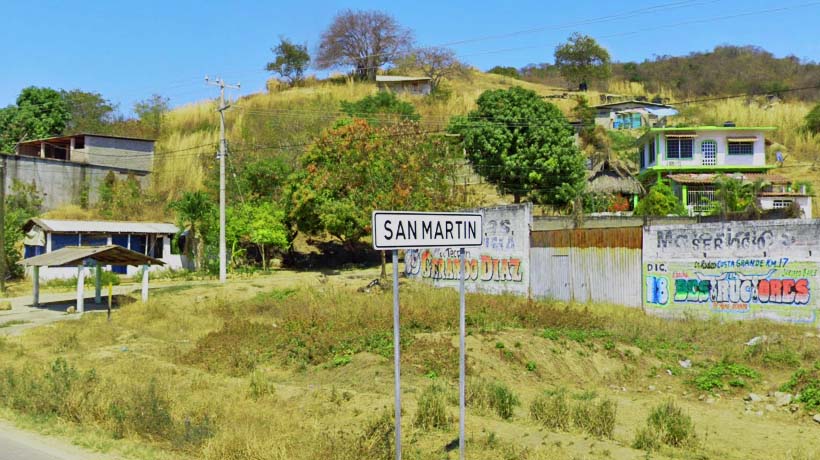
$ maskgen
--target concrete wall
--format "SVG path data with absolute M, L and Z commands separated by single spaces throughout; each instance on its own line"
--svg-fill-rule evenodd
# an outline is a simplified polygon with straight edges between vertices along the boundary
M 645 227 L 643 236 L 642 291 L 643 303 L 647 311 L 666 317 L 678 317 L 689 314 L 737 319 L 750 319 L 761 318 L 798 323 L 817 324 L 817 311 L 820 301 L 813 291 L 819 289 L 818 266 L 820 259 L 820 220 L 791 219 L 784 220 Z
M 6 192 L 10 193 L 15 179 L 28 184 L 34 183 L 44 199 L 43 208 L 49 210 L 68 204 L 80 204 L 83 190 L 86 186 L 89 197 L 89 204 L 97 203 L 99 186 L 110 171 L 114 172 L 120 180 L 127 178 L 129 172 L 134 172 L 144 190 L 149 186 L 149 177 L 145 172 L 131 171 L 125 169 L 33 157 L 6 155 Z
M 84 152 L 85 161 L 89 164 L 143 171 L 153 171 L 153 142 L 148 141 L 90 136 L 89 134 L 85 139 L 85 148 L 81 151 L 76 149 L 75 152 Z
M 791 196 L 784 196 L 780 197 L 774 196 L 765 196 L 759 197 L 761 208 L 765 210 L 774 209 L 774 200 L 790 200 L 795 201 L 803 213 L 802 219 L 812 219 L 812 196 L 799 196 L 793 195 Z
M 465 270 L 467 279 L 466 288 L 471 292 L 528 294 L 530 274 L 529 260 L 529 241 L 531 214 L 531 205 L 523 204 L 473 210 L 484 213 L 483 225 L 484 242 L 481 248 L 467 248 Z M 410 277 L 431 281 L 435 287 L 448 287 L 459 288 L 459 250 L 455 248 L 430 248 L 418 250 L 408 250 L 405 254 L 405 273 Z

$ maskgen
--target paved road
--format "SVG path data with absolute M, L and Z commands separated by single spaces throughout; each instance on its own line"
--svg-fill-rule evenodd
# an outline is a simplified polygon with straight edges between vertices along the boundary
M 0 460 L 95 460 L 110 459 L 115 457 L 87 452 L 62 440 L 20 430 L 0 420 Z

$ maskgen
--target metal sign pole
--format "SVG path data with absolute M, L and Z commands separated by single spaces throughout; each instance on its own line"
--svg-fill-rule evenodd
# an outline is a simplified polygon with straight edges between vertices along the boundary
M 395 382 L 395 431 L 396 459 L 401 460 L 401 395 L 400 372 L 400 334 L 399 311 L 399 284 L 398 261 L 398 249 L 392 250 L 393 278 L 393 300 L 394 306 L 393 317 L 394 339 L 394 370 L 395 374 L 394 378 Z
M 460 460 L 464 460 L 465 456 L 465 420 L 466 416 L 465 401 L 466 374 L 465 367 L 465 342 L 466 328 L 465 285 L 465 248 L 460 248 L 460 282 L 459 286 L 460 296 L 460 343 L 459 370 L 460 374 L 459 379 L 459 402 L 460 406 L 459 423 L 459 444 Z

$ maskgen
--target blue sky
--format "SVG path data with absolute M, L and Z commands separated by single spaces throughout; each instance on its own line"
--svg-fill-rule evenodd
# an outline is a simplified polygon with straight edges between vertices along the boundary
M 413 31 L 418 45 L 436 45 L 472 40 L 451 46 L 467 63 L 485 70 L 497 64 L 520 67 L 529 63 L 552 62 L 553 48 L 575 30 L 597 37 L 617 61 L 640 61 L 658 55 L 678 55 L 711 49 L 718 44 L 759 45 L 778 56 L 795 55 L 802 59 L 820 61 L 817 25 L 820 15 L 820 1 L 788 0 L 781 2 L 750 0 L 661 0 L 628 2 L 577 0 L 560 2 L 520 0 L 515 2 L 489 1 L 340 2 L 328 1 L 155 1 L 127 2 L 104 0 L 68 2 L 62 1 L 4 1 L 2 5 L 3 26 L 0 30 L 2 69 L 0 73 L 0 107 L 12 103 L 21 89 L 31 85 L 99 92 L 119 105 L 122 112 L 129 113 L 133 103 L 157 93 L 170 97 L 174 106 L 215 96 L 216 90 L 203 84 L 204 75 L 221 75 L 229 82 L 242 82 L 242 94 L 261 91 L 269 74 L 261 70 L 271 57 L 270 49 L 281 34 L 315 49 L 321 33 L 341 8 L 378 9 L 388 12 Z M 529 32 L 503 37 L 497 36 L 525 30 Z

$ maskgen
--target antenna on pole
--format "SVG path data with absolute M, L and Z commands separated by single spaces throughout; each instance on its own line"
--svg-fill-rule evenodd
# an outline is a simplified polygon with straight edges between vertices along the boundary
M 226 267 L 227 257 L 225 227 L 226 227 L 225 216 L 225 195 L 226 191 L 225 180 L 225 157 L 227 153 L 225 131 L 225 111 L 229 106 L 225 101 L 225 88 L 234 89 L 240 89 L 239 84 L 235 85 L 226 84 L 222 78 L 218 77 L 212 81 L 207 74 L 205 80 L 206 84 L 219 87 L 220 91 L 220 97 L 218 111 L 220 115 L 220 131 L 219 152 L 218 156 L 220 164 L 219 207 L 219 271 L 220 283 L 226 283 L 227 271 Z

